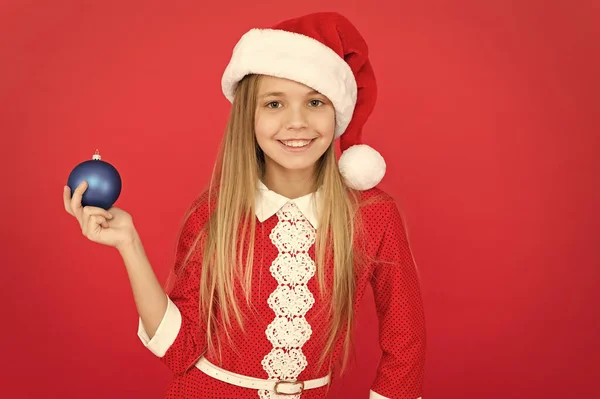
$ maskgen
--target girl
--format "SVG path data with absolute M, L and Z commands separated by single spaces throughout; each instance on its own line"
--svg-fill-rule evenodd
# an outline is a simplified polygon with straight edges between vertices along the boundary
M 222 79 L 223 92 L 233 106 L 210 185 L 192 204 L 180 230 L 175 262 L 164 291 L 156 279 L 129 214 L 115 207 L 108 210 L 80 205 L 86 183 L 75 190 L 72 199 L 67 187 L 64 196 L 66 210 L 77 218 L 85 235 L 91 240 L 116 247 L 124 259 L 139 314 L 138 335 L 144 346 L 164 362 L 174 377 L 166 398 L 326 398 L 335 370 L 344 373 L 352 347 L 353 319 L 368 283 L 373 289 L 379 321 L 380 345 L 383 352 L 369 398 L 417 399 L 422 397 L 426 340 L 424 315 L 417 274 L 400 214 L 393 199 L 375 186 L 385 174 L 385 164 L 378 152 L 360 142 L 362 129 L 375 104 L 376 84 L 364 40 L 347 18 L 335 13 L 317 13 L 285 21 L 269 29 L 252 29 L 239 39 Z M 341 137 L 342 156 L 337 163 L 334 141 Z

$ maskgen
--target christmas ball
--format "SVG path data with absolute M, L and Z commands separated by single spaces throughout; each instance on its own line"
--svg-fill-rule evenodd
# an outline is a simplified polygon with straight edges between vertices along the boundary
M 69 175 L 67 184 L 71 189 L 71 194 L 85 180 L 88 186 L 82 197 L 82 206 L 90 206 L 99 207 L 108 210 L 116 201 L 120 194 L 122 186 L 120 175 L 114 166 L 107 162 L 102 160 L 97 149 L 91 160 L 84 161 L 75 167 Z

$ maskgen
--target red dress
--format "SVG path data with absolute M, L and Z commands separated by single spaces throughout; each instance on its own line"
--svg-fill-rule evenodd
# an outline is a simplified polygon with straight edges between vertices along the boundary
M 252 309 L 248 308 L 242 294 L 238 295 L 238 305 L 251 316 L 245 319 L 246 334 L 242 333 L 236 321 L 232 320 L 232 337 L 237 346 L 232 350 L 223 349 L 223 363 L 207 355 L 207 360 L 231 372 L 262 379 L 288 379 L 307 380 L 327 376 L 327 361 L 321 370 L 317 370 L 317 364 L 327 338 L 326 302 L 320 296 L 314 262 L 316 258 L 314 240 L 317 224 L 316 213 L 311 200 L 314 194 L 290 200 L 268 189 L 261 182 L 256 197 L 257 225 L 253 268 Z M 418 399 L 422 397 L 426 343 L 425 318 L 417 273 L 400 214 L 394 200 L 377 187 L 360 193 L 365 200 L 377 195 L 385 199 L 368 205 L 361 210 L 367 236 L 363 245 L 369 259 L 376 259 L 357 275 L 355 310 L 360 305 L 366 285 L 371 283 L 379 319 L 380 343 L 382 355 L 370 393 L 370 399 Z M 304 390 L 301 394 L 289 396 L 233 385 L 211 377 L 194 365 L 206 350 L 205 330 L 198 322 L 199 281 L 201 262 L 199 253 L 186 265 L 185 272 L 168 295 L 168 309 L 154 336 L 149 340 L 140 318 L 138 335 L 144 345 L 166 364 L 174 376 L 166 395 L 166 399 L 215 398 L 257 399 L 274 398 L 316 399 L 327 398 L 328 386 Z M 206 196 L 200 196 L 195 204 L 200 205 L 185 223 L 178 247 L 177 262 L 181 260 L 208 217 Z M 344 337 L 339 337 L 335 349 L 335 360 L 340 359 Z M 326 282 L 332 283 L 331 263 L 325 271 Z M 295 342 L 282 346 L 281 342 Z M 222 344 L 228 342 L 223 335 Z

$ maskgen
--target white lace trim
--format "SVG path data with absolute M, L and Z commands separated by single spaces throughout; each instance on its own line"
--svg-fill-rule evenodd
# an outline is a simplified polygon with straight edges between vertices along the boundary
M 311 327 L 305 319 L 305 315 L 315 302 L 314 297 L 306 285 L 310 278 L 314 276 L 316 267 L 314 262 L 308 254 L 309 248 L 314 244 L 316 235 L 315 229 L 296 206 L 292 202 L 288 202 L 277 213 L 279 221 L 270 234 L 271 241 L 277 247 L 279 254 L 270 267 L 271 274 L 277 281 L 279 285 L 271 294 L 268 299 L 268 304 L 275 314 L 275 318 L 266 329 L 266 335 L 274 348 L 265 356 L 261 362 L 270 379 L 295 380 L 298 376 L 307 366 L 307 360 L 301 349 L 312 333 Z M 260 399 L 271 399 L 288 398 L 299 399 L 301 394 L 291 396 L 287 395 L 279 395 L 267 390 L 258 390 Z

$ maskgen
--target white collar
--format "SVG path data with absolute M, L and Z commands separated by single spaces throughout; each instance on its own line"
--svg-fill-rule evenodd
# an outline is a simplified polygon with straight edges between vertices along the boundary
M 290 202 L 294 203 L 315 229 L 318 227 L 318 211 L 313 202 L 313 197 L 316 196 L 317 207 L 319 206 L 321 197 L 321 188 L 315 193 L 311 193 L 295 199 L 290 199 L 273 191 L 269 190 L 263 182 L 259 179 L 255 197 L 255 212 L 257 217 L 261 223 L 273 215 L 287 203 Z

